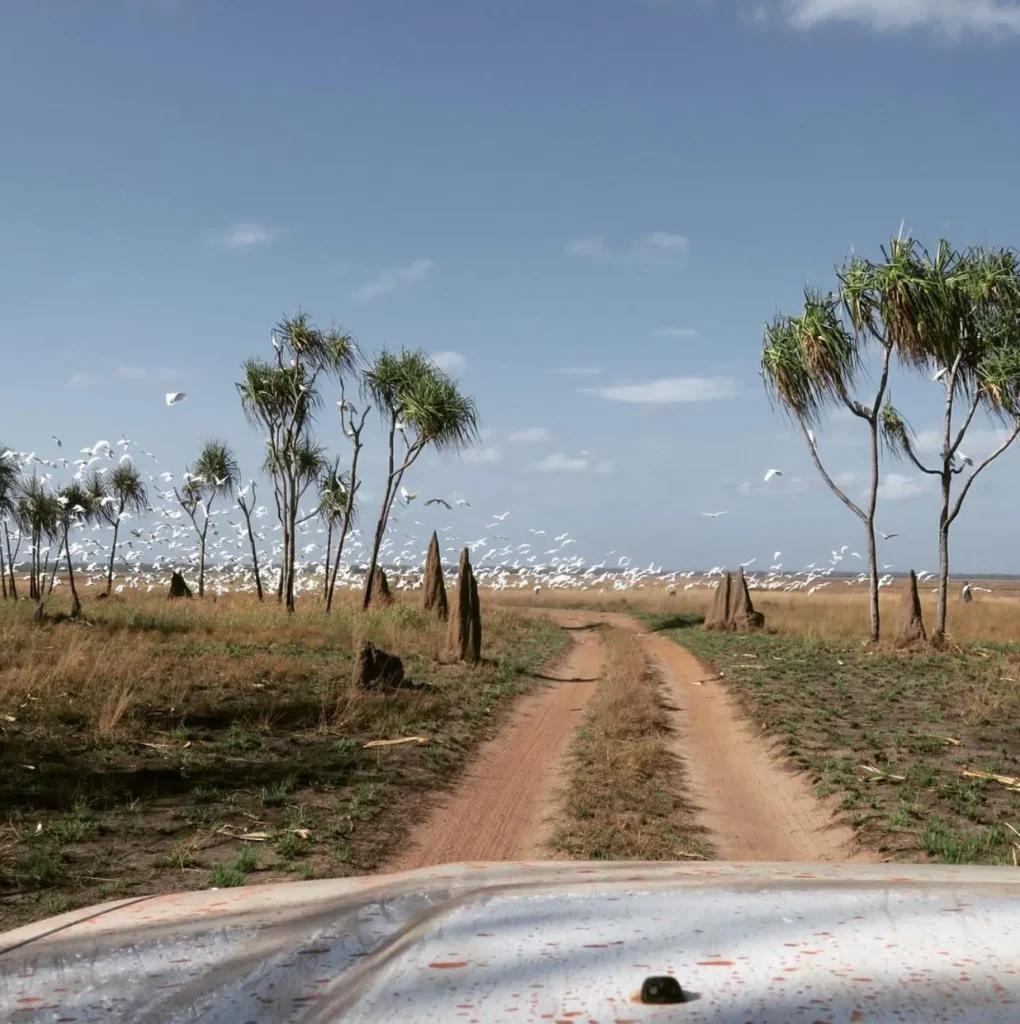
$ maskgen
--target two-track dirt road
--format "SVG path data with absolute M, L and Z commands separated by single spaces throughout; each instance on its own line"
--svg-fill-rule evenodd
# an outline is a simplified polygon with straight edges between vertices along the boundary
M 672 713 L 675 751 L 688 769 L 688 792 L 717 855 L 724 860 L 821 862 L 871 858 L 852 848 L 852 832 L 833 822 L 830 810 L 813 797 L 808 781 L 777 759 L 768 740 L 741 716 L 732 697 L 688 651 L 622 614 L 555 610 L 547 613 L 571 632 L 572 646 L 548 679 L 559 679 L 520 700 L 502 732 L 484 746 L 463 780 L 412 835 L 408 849 L 386 868 L 392 872 L 447 862 L 542 859 L 554 856 L 547 846 L 551 820 L 560 809 L 557 790 L 567 768 L 572 738 L 595 687 L 603 658 L 598 625 L 635 633 L 650 665 L 660 673 Z

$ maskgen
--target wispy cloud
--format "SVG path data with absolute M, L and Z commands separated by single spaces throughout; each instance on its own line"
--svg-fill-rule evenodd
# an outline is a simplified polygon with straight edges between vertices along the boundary
M 251 222 L 237 222 L 222 230 L 217 230 L 210 232 L 209 237 L 211 243 L 235 250 L 245 250 L 272 241 L 279 233 L 259 223 Z
M 581 457 L 570 457 L 562 453 L 554 453 L 540 461 L 529 466 L 528 470 L 546 473 L 578 473 L 583 472 L 589 467 L 589 459 Z
M 569 367 L 552 369 L 546 370 L 547 373 L 578 377 L 584 377 L 597 376 L 603 374 L 603 369 L 598 367 Z
M 514 443 L 538 443 L 549 442 L 553 439 L 550 432 L 546 427 L 539 426 L 524 429 L 509 433 L 509 440 Z
M 929 489 L 926 481 L 916 478 L 897 473 L 888 473 L 881 480 L 878 489 L 878 495 L 880 499 L 890 501 L 904 500 L 915 497 L 924 493 Z
M 687 339 L 697 337 L 699 332 L 693 328 L 675 327 L 661 327 L 652 332 L 655 337 L 662 337 L 683 338 Z
M 989 455 L 1006 440 L 1011 431 L 1004 428 L 994 429 L 972 428 L 965 434 L 959 450 L 972 457 Z M 936 429 L 926 429 L 918 432 L 915 441 L 916 450 L 923 455 L 940 455 L 943 445 L 943 436 L 941 431 Z
M 663 231 L 656 231 L 639 237 L 627 246 L 617 248 L 610 244 L 603 235 L 576 239 L 567 242 L 563 251 L 565 256 L 618 264 L 640 264 L 670 268 L 686 267 L 690 247 L 688 238 L 682 235 Z
M 588 238 L 580 238 L 569 241 L 564 248 L 564 254 L 573 257 L 610 260 L 614 255 L 603 236 Z
M 601 398 L 620 402 L 662 404 L 689 403 L 712 401 L 731 398 L 740 393 L 736 379 L 725 377 L 677 377 L 673 378 L 661 378 L 639 383 L 598 388 L 584 388 L 580 390 Z
M 429 276 L 436 268 L 436 262 L 428 258 L 420 258 L 405 266 L 386 270 L 373 279 L 361 285 L 356 292 L 358 299 L 369 300 L 391 292 L 400 287 L 420 282 Z
M 810 29 L 829 22 L 856 23 L 879 32 L 928 27 L 951 36 L 959 36 L 969 33 L 992 35 L 1020 34 L 1020 5 L 1013 0 L 783 0 L 783 8 L 790 23 L 800 29 Z
M 450 350 L 445 350 L 432 354 L 430 358 L 433 364 L 445 373 L 451 376 L 457 376 L 465 371 L 467 364 L 467 360 L 465 356 L 458 352 Z
M 101 376 L 95 373 L 81 372 L 75 372 L 67 380 L 67 386 L 79 389 L 85 389 L 99 385 L 102 381 Z
M 467 462 L 482 465 L 495 465 L 502 461 L 503 453 L 503 449 L 497 446 L 484 445 L 478 448 L 470 449 L 464 453 L 464 460 Z
M 116 371 L 116 375 L 119 379 L 129 381 L 136 381 L 148 379 L 168 382 L 178 379 L 180 372 L 174 369 L 166 368 L 153 369 L 130 366 L 119 366 Z

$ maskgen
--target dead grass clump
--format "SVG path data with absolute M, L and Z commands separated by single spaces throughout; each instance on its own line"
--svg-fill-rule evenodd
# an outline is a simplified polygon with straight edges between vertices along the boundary
M 553 845 L 575 859 L 604 859 L 665 860 L 711 856 L 682 791 L 683 768 L 669 749 L 669 722 L 659 683 L 650 673 L 635 638 L 614 629 L 606 633 L 606 658 L 601 681 L 573 745 L 573 762 L 567 792 L 565 817 L 553 838 Z

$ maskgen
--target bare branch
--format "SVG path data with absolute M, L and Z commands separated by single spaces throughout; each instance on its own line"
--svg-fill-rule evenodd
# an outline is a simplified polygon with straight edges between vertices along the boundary
M 975 468 L 962 487 L 952 510 L 947 519 L 947 525 L 951 524 L 958 515 L 969 489 L 978 475 L 1005 451 L 1020 434 L 1020 418 L 1015 423 L 1012 431 L 1008 437 L 1000 446 Z
M 859 508 L 831 478 L 819 459 L 815 442 L 802 417 L 797 415 L 797 421 L 805 437 L 812 459 L 817 470 L 825 482 L 837 497 L 866 524 L 868 518 L 863 510 Z

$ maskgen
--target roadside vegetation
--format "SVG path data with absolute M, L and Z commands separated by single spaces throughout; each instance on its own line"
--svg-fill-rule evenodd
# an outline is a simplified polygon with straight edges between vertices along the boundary
M 288 614 L 286 606 L 241 595 L 172 604 L 160 598 L 119 598 L 90 606 L 90 627 L 65 621 L 35 623 L 30 602 L 0 602 L 0 929 L 72 908 L 129 895 L 278 880 L 368 873 L 396 854 L 423 808 L 422 792 L 451 784 L 479 742 L 493 731 L 509 698 L 530 685 L 529 674 L 564 648 L 566 635 L 549 621 L 498 608 L 485 609 L 486 659 L 477 667 L 441 664 L 447 625 L 422 613 L 410 595 L 387 610 L 362 612 L 360 594 L 343 592 L 329 617 L 310 605 Z M 410 685 L 394 692 L 364 692 L 351 688 L 352 658 L 363 638 L 402 656 Z M 366 748 L 366 742 L 416 737 L 427 741 Z
M 1020 777 L 1020 649 L 1014 645 L 972 642 L 943 652 L 901 653 L 861 645 L 860 633 L 852 629 L 838 637 L 789 632 L 745 634 L 700 631 L 693 616 L 649 615 L 645 619 L 721 672 L 728 686 L 750 718 L 778 740 L 789 761 L 810 775 L 817 797 L 829 799 L 863 844 L 891 860 L 961 863 L 1015 864 L 1020 853 L 1020 785 L 1003 784 Z M 867 617 L 867 607 L 858 599 L 858 613 Z
M 589 860 L 673 860 L 709 858 L 712 853 L 694 819 L 695 813 L 683 795 L 684 773 L 682 763 L 670 749 L 670 724 L 660 682 L 650 672 L 635 637 L 619 630 L 607 629 L 603 631 L 606 655 L 598 687 L 574 742 L 563 814 L 552 840 L 552 846 L 573 859 Z

